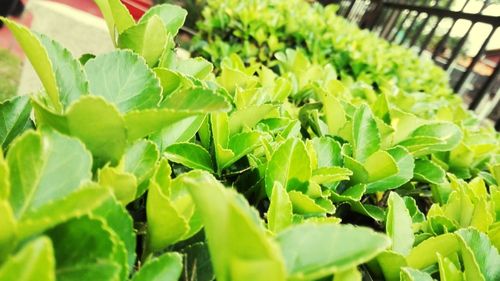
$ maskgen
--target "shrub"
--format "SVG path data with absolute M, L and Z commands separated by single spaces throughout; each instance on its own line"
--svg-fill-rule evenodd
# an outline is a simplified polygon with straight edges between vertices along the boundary
M 249 280 L 324 280 L 361 280 L 362 275 L 374 279 L 397 280 L 431 280 L 439 275 L 442 280 L 498 280 L 500 275 L 499 234 L 500 202 L 498 152 L 498 135 L 489 127 L 479 126 L 468 112 L 443 102 L 429 120 L 403 109 L 403 104 L 420 103 L 419 107 L 430 107 L 442 97 L 420 99 L 413 94 L 397 94 L 399 101 L 389 92 L 347 87 L 331 66 L 312 63 L 299 51 L 285 51 L 278 63 L 280 76 L 262 64 L 246 63 L 235 54 L 223 58 L 215 75 L 209 62 L 201 58 L 178 59 L 175 54 L 173 39 L 186 18 L 186 11 L 168 4 L 153 7 L 136 23 L 118 0 L 98 0 L 117 50 L 107 54 L 76 59 L 58 43 L 4 18 L 1 19 L 20 42 L 44 85 L 37 95 L 16 97 L 0 104 L 3 119 L 0 134 L 3 151 L 0 156 L 0 280 L 18 280 L 21 271 L 25 280 Z

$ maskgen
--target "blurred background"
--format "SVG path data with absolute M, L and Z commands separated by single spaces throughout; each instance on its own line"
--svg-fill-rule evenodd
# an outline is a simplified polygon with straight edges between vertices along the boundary
M 421 56 L 433 59 L 435 63 L 445 69 L 450 77 L 450 85 L 481 118 L 488 117 L 494 120 L 500 120 L 500 74 L 500 31 L 498 27 L 500 23 L 500 1 L 476 0 L 445 0 L 437 1 L 421 0 L 411 1 L 391 0 L 387 1 L 377 0 L 350 0 L 330 1 L 320 1 L 324 4 L 339 4 L 338 14 L 366 29 L 370 30 L 375 33 L 393 43 L 405 46 L 412 49 Z
M 493 1 L 485 0 L 440 0 L 436 1 L 424 0 L 409 1 L 399 0 L 320 0 L 323 5 L 332 4 L 338 5 L 338 14 L 363 28 L 374 32 L 392 43 L 402 45 L 412 49 L 421 56 L 430 58 L 447 71 L 450 77 L 450 84 L 458 95 L 462 95 L 469 108 L 473 110 L 482 118 L 488 117 L 496 121 L 500 119 L 500 29 L 500 0 Z M 12 16 L 18 21 L 35 29 L 48 34 L 58 40 L 77 40 L 75 50 L 69 49 L 77 54 L 82 53 L 86 50 L 99 51 L 106 51 L 109 46 L 97 36 L 82 39 L 83 35 L 75 37 L 76 27 L 68 24 L 62 27 L 57 24 L 58 19 L 46 11 L 55 9 L 64 14 L 73 13 L 68 9 L 59 9 L 59 4 L 95 17 L 86 19 L 86 28 L 101 17 L 100 13 L 93 0 L 0 0 L 0 14 L 4 16 Z M 19 92 L 20 77 L 32 78 L 28 74 L 24 74 L 21 64 L 23 57 L 22 51 L 7 30 L 4 28 L 0 30 L 0 101 Z M 189 42 L 190 36 L 196 32 L 196 22 L 200 16 L 206 0 L 121 0 L 138 20 L 143 12 L 155 4 L 168 3 L 180 5 L 189 11 L 184 30 L 184 41 Z M 80 14 L 72 15 L 77 26 L 80 19 L 87 18 Z M 58 4 L 53 9 L 49 2 Z M 83 45 L 84 49 L 78 51 L 78 46 Z M 24 87 L 23 91 L 29 91 L 30 87 Z

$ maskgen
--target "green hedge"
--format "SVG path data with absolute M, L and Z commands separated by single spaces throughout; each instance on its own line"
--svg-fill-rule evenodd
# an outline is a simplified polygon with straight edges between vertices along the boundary
M 15 35 L 42 81 L 43 89 L 32 96 L 16 97 L 0 104 L 0 142 L 0 280 L 237 280 L 241 281 L 296 280 L 362 280 L 362 276 L 376 280 L 498 280 L 500 276 L 500 173 L 498 135 L 490 126 L 481 126 L 448 90 L 442 72 L 399 48 L 391 46 L 333 16 L 331 10 L 301 2 L 287 2 L 314 26 L 321 26 L 316 13 L 326 13 L 329 21 L 345 25 L 344 33 L 334 28 L 339 41 L 355 46 L 370 44 L 393 61 L 378 60 L 375 53 L 348 52 L 348 68 L 327 62 L 332 56 L 305 49 L 293 50 L 284 45 L 273 56 L 256 58 L 243 51 L 214 56 L 215 66 L 201 57 L 181 59 L 176 56 L 173 39 L 186 19 L 185 10 L 168 4 L 152 7 L 137 24 L 119 0 L 96 0 L 106 20 L 116 51 L 96 56 L 89 54 L 77 59 L 60 44 L 4 18 L 0 18 Z M 262 8 L 261 17 L 270 20 L 292 15 L 289 7 L 262 1 L 247 1 Z M 226 14 L 219 23 L 239 23 L 226 16 L 242 2 L 236 1 L 217 7 Z M 365 60 L 367 69 L 354 74 L 352 66 Z M 395 67 L 397 74 L 385 68 L 404 61 L 408 68 Z M 240 40 L 230 34 L 225 40 L 237 47 Z M 217 49 L 220 43 L 208 35 L 203 38 Z M 291 18 L 287 21 L 291 28 L 304 28 Z M 430 67 L 424 76 L 409 70 L 426 68 Z M 208 8 L 205 12 L 208 21 L 216 23 Z M 309 39 L 321 43 L 320 48 L 332 48 L 325 41 Z M 332 39 L 332 32 L 321 34 Z

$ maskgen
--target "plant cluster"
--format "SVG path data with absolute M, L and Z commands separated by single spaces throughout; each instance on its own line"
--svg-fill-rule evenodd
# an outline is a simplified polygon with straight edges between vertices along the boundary
M 119 0 L 97 0 L 117 50 L 101 55 L 86 54 L 78 59 L 58 43 L 4 18 L 0 18 L 19 41 L 44 86 L 32 96 L 20 96 L 0 103 L 0 144 L 0 280 L 236 280 L 243 281 L 292 280 L 418 280 L 498 280 L 500 276 L 500 173 L 498 135 L 490 126 L 481 126 L 474 117 L 446 93 L 413 92 L 396 81 L 411 74 L 380 74 L 378 81 L 363 80 L 377 75 L 344 75 L 344 69 L 317 61 L 308 50 L 281 49 L 270 61 L 232 53 L 220 57 L 215 70 L 210 62 L 200 57 L 185 59 L 177 58 L 173 39 L 186 19 L 186 11 L 169 3 L 153 7 L 136 23 Z M 439 76 L 435 84 L 414 72 L 415 84 L 443 90 Z M 415 62 L 408 69 L 424 67 L 416 58 L 401 56 L 405 62 Z M 342 37 L 365 34 L 351 26 Z M 292 1 L 312 11 L 322 10 L 318 6 Z M 382 44 L 388 52 L 393 49 L 367 35 L 371 44 Z M 266 0 L 255 3 L 273 9 Z M 329 21 L 343 22 L 329 14 Z M 226 11 L 239 3 L 229 2 Z
M 201 11 L 202 11 L 205 4 L 205 0 L 154 0 L 154 4 L 158 5 L 159 4 L 164 4 L 166 3 L 171 4 L 178 5 L 184 8 L 188 13 L 185 21 L 184 26 L 190 28 L 195 28 L 197 23 L 200 19 L 201 15 Z
M 277 0 L 208 0 L 202 14 L 204 19 L 198 23 L 199 34 L 195 39 L 192 48 L 194 52 L 202 55 L 218 65 L 223 58 L 233 53 L 239 54 L 246 63 L 262 62 L 271 67 L 275 65 L 277 54 L 284 52 L 289 48 L 299 49 L 314 63 L 322 65 L 328 64 L 335 68 L 342 81 L 354 80 L 365 83 L 377 90 L 382 87 L 396 86 L 400 91 L 430 93 L 433 97 L 446 96 L 456 104 L 460 104 L 460 99 L 450 97 L 451 91 L 448 85 L 448 76 L 430 60 L 421 59 L 410 50 L 403 47 L 391 44 L 366 30 L 361 30 L 354 24 L 336 15 L 337 6 L 333 5 L 323 6 L 318 3 L 311 4 L 304 0 L 281 1 Z

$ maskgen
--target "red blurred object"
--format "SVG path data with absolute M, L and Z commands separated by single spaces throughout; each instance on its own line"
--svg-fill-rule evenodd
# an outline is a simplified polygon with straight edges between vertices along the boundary
M 153 4 L 151 0 L 121 0 L 121 1 L 127 8 L 130 12 L 134 19 L 137 20 L 141 18 L 141 17 Z

